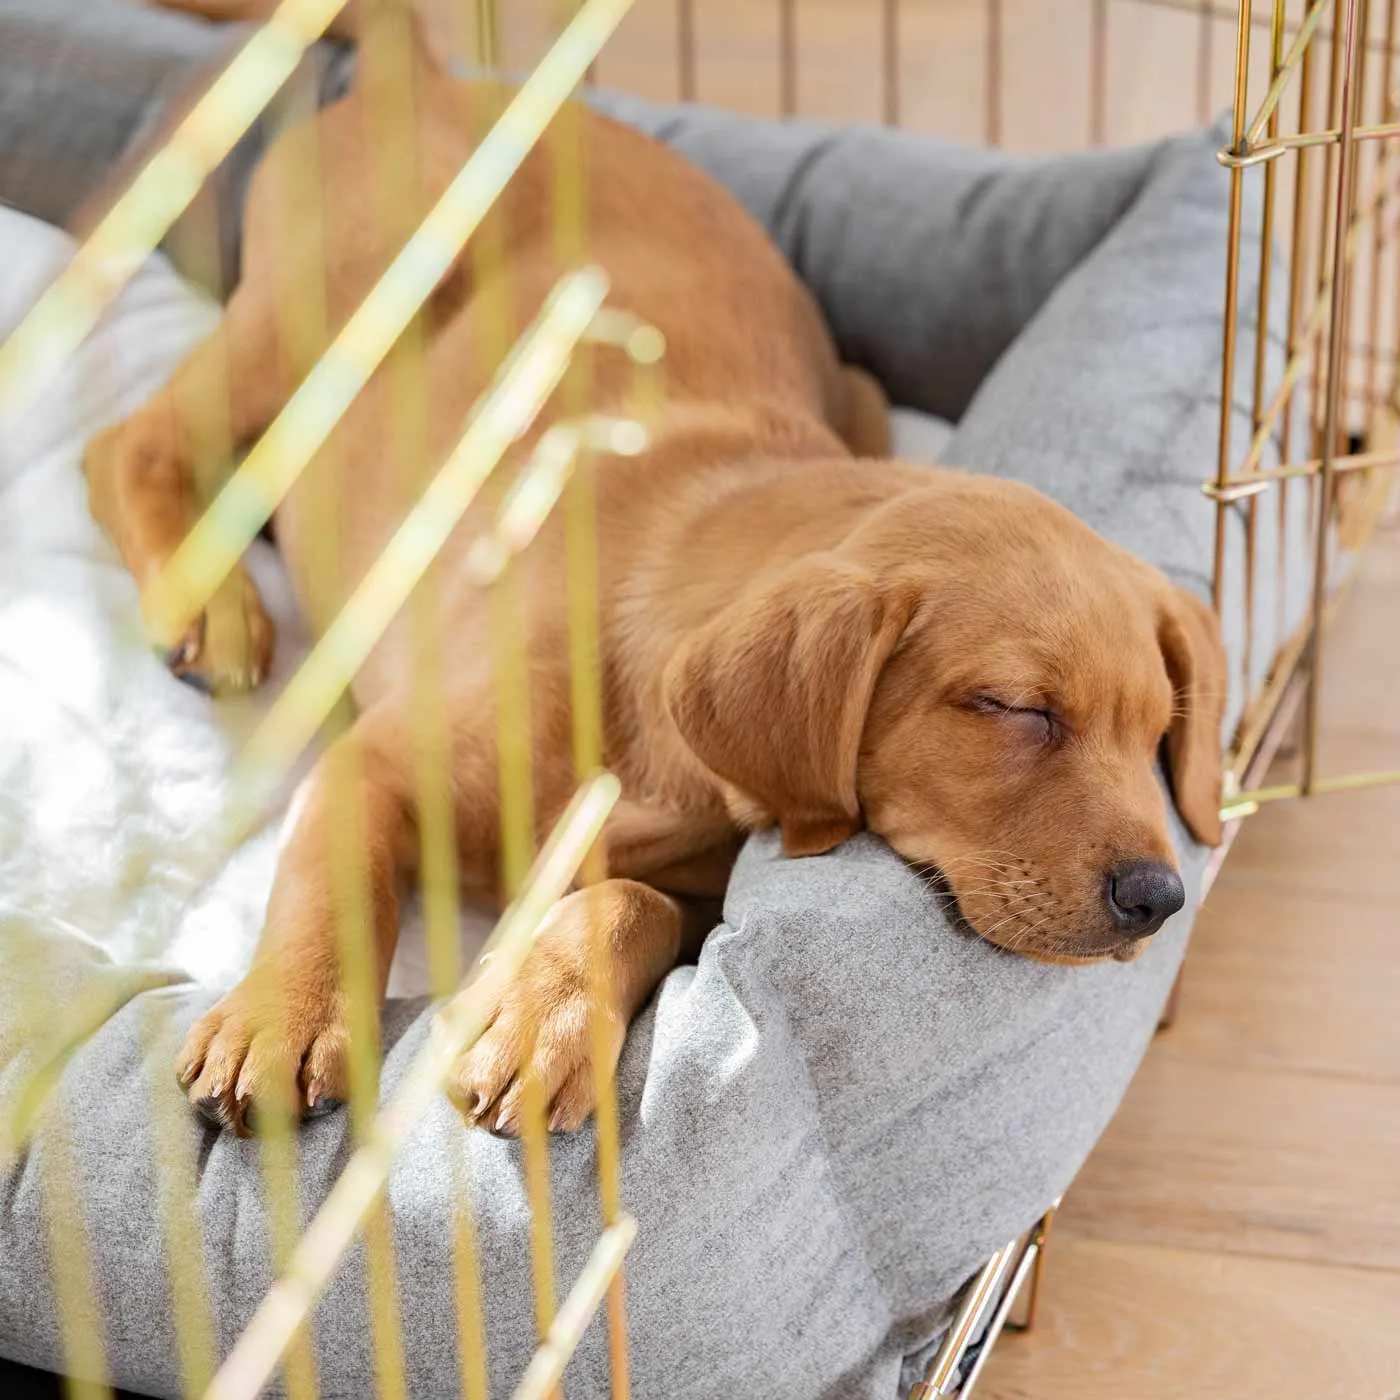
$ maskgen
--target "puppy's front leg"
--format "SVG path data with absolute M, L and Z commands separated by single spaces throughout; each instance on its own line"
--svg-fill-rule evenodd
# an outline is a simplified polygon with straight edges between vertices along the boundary
M 409 778 L 391 714 L 370 709 L 319 761 L 299 796 L 294 821 L 279 862 L 262 935 L 248 976 L 192 1027 L 175 1065 L 190 1102 L 208 1121 L 246 1135 L 257 1102 L 294 1103 L 299 1114 L 316 1114 L 346 1098 L 349 1086 L 348 1059 L 352 1026 L 377 1044 L 378 1015 L 398 934 L 400 885 L 418 863 Z M 362 1024 L 354 1025 L 344 950 L 348 939 L 364 935 L 367 920 L 370 946 L 364 950 L 371 986 L 363 989 Z
M 504 994 L 488 1029 L 457 1065 L 447 1090 L 468 1121 L 509 1137 L 519 1133 L 524 1085 L 529 1074 L 537 1077 L 548 1105 L 547 1120 L 551 1131 L 574 1131 L 596 1107 L 597 1053 L 606 1055 L 608 1072 L 618 1061 L 629 1021 L 680 956 L 687 933 L 684 912 L 676 900 L 651 887 L 627 879 L 612 879 L 569 895 L 553 908 L 520 972 Z

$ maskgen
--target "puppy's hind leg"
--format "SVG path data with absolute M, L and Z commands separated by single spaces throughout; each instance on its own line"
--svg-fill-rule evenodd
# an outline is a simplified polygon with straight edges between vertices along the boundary
M 249 445 L 270 425 L 329 340 L 333 314 L 343 319 L 369 287 L 378 248 L 363 248 L 355 231 L 366 221 L 355 206 L 358 188 L 344 198 L 350 217 L 336 222 L 338 236 L 328 239 L 314 189 L 322 180 L 320 149 L 329 118 L 324 115 L 289 129 L 269 150 L 250 186 L 244 218 L 243 275 L 215 332 L 191 352 L 165 387 L 135 414 L 92 439 L 84 459 L 91 509 L 114 542 L 142 592 L 163 569 L 201 512 L 225 482 L 236 451 Z M 201 615 L 147 624 L 153 642 L 166 653 L 177 676 L 210 691 L 244 690 L 258 683 L 269 664 L 273 633 L 250 579 L 238 568 Z
M 276 327 L 251 293 L 241 288 L 231 300 L 219 327 L 180 364 L 168 384 L 133 415 L 98 434 L 88 445 L 83 460 L 90 507 L 143 593 L 165 566 L 228 471 L 231 450 L 258 434 L 280 406 L 275 385 Z M 208 692 L 240 691 L 259 684 L 271 660 L 274 633 L 252 581 L 237 567 L 202 614 L 160 628 L 147 621 L 148 634 L 178 676 Z

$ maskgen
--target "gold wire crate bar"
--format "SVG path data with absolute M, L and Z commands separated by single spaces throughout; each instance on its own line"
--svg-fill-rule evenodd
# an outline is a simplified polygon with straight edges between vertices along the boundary
M 1331 309 L 1333 280 L 1330 276 L 1320 288 L 1316 303 L 1295 335 L 1296 343 L 1280 377 L 1279 384 L 1265 408 L 1256 414 L 1257 421 L 1244 457 L 1238 466 L 1221 472 L 1215 479 L 1204 484 L 1203 491 L 1216 500 L 1229 499 L 1220 494 L 1237 482 L 1250 482 L 1263 479 L 1259 464 L 1273 434 L 1289 406 L 1303 374 L 1315 360 L 1319 343 L 1323 339 Z M 1388 193 L 1382 174 L 1373 183 L 1350 222 L 1342 251 L 1342 262 L 1348 269 L 1353 265 L 1360 250 L 1362 233 L 1382 207 Z M 1385 404 L 1393 409 L 1396 403 L 1393 395 Z M 1319 458 L 1317 472 L 1304 474 L 1321 474 L 1321 462 Z M 1230 339 L 1233 354 L 1233 330 Z
M 1260 788 L 1242 794 L 1238 799 L 1224 806 L 1223 815 L 1228 819 L 1251 815 L 1262 806 L 1272 802 L 1309 795 L 1346 793 L 1400 784 L 1400 768 L 1396 769 L 1319 778 L 1315 779 L 1309 794 L 1301 783 L 1289 783 Z
M 606 296 L 607 278 L 592 267 L 569 276 L 560 283 L 499 373 L 495 384 L 473 410 L 459 442 L 247 744 L 239 765 L 248 776 L 283 772 L 310 741 L 423 576 L 510 447 L 534 420 L 565 374 L 574 350 L 585 338 Z M 525 547 L 554 503 L 577 454 L 588 445 L 635 453 L 645 441 L 638 423 L 588 421 L 555 427 L 541 440 L 499 512 L 496 533 L 476 542 L 474 582 L 493 582 L 510 556 Z M 547 494 L 536 496 L 542 483 Z
M 537 1351 L 514 1393 L 514 1400 L 542 1400 L 554 1393 L 568 1363 L 601 1304 L 605 1293 L 618 1277 L 625 1255 L 636 1235 L 637 1225 L 632 1217 L 623 1215 L 615 1224 L 604 1230 L 569 1296 L 560 1310 L 546 1338 Z
M 1223 150 L 1216 155 L 1221 165 L 1231 169 L 1249 168 L 1277 159 L 1290 151 L 1340 145 L 1345 141 L 1353 143 L 1390 140 L 1400 136 L 1400 123 L 1390 122 L 1359 127 L 1347 134 L 1339 129 L 1328 129 L 1285 136 L 1258 143 L 1246 143 L 1243 149 Z
M 1277 110 L 1282 97 L 1299 66 L 1332 0 L 1313 0 L 1286 56 L 1276 66 L 1275 75 L 1256 115 L 1236 142 L 1242 151 L 1250 151 L 1256 146 Z M 1274 32 L 1280 33 L 1283 15 L 1282 7 L 1276 6 Z M 1245 12 L 1252 10 L 1247 0 L 1241 11 L 1240 23 L 1243 29 L 1248 17 Z M 1235 164 L 1221 155 L 1222 164 Z
M 1011 1241 L 997 1250 L 967 1286 L 941 1345 L 927 1366 L 923 1377 L 910 1391 L 906 1400 L 942 1400 L 946 1397 L 971 1397 L 1003 1330 L 1026 1331 L 1034 1325 L 1042 1282 L 1046 1243 L 1061 1202 L 1058 1198 L 1025 1236 Z M 1019 1323 L 1012 1321 L 1011 1314 L 1029 1284 L 1025 1315 Z M 973 1344 L 981 1344 L 973 1364 L 963 1373 L 963 1363 Z
M 1323 464 L 1319 458 L 1309 461 L 1233 475 L 1222 484 L 1213 481 L 1202 484 L 1201 491 L 1211 500 L 1228 503 L 1238 501 L 1260 493 L 1282 481 L 1316 479 L 1321 475 Z M 1400 451 L 1390 451 L 1352 454 L 1335 458 L 1332 464 L 1333 472 L 1339 476 L 1357 472 L 1386 471 L 1400 467 Z

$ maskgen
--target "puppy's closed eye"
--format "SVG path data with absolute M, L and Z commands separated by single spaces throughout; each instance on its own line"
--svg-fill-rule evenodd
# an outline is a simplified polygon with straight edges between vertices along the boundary
M 1064 725 L 1054 711 L 1046 708 L 1011 704 L 985 692 L 973 696 L 966 704 L 966 708 L 977 714 L 986 716 L 1017 727 L 1027 738 L 1046 744 L 1053 742 L 1063 734 Z

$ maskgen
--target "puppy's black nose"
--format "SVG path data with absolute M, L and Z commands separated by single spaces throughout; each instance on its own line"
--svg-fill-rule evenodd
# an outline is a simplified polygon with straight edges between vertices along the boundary
M 1180 910 L 1185 902 L 1185 891 L 1181 878 L 1172 867 L 1162 862 L 1143 860 L 1121 864 L 1110 871 L 1108 879 L 1108 902 L 1112 916 L 1124 933 L 1133 938 L 1144 938 L 1156 932 L 1168 918 Z

